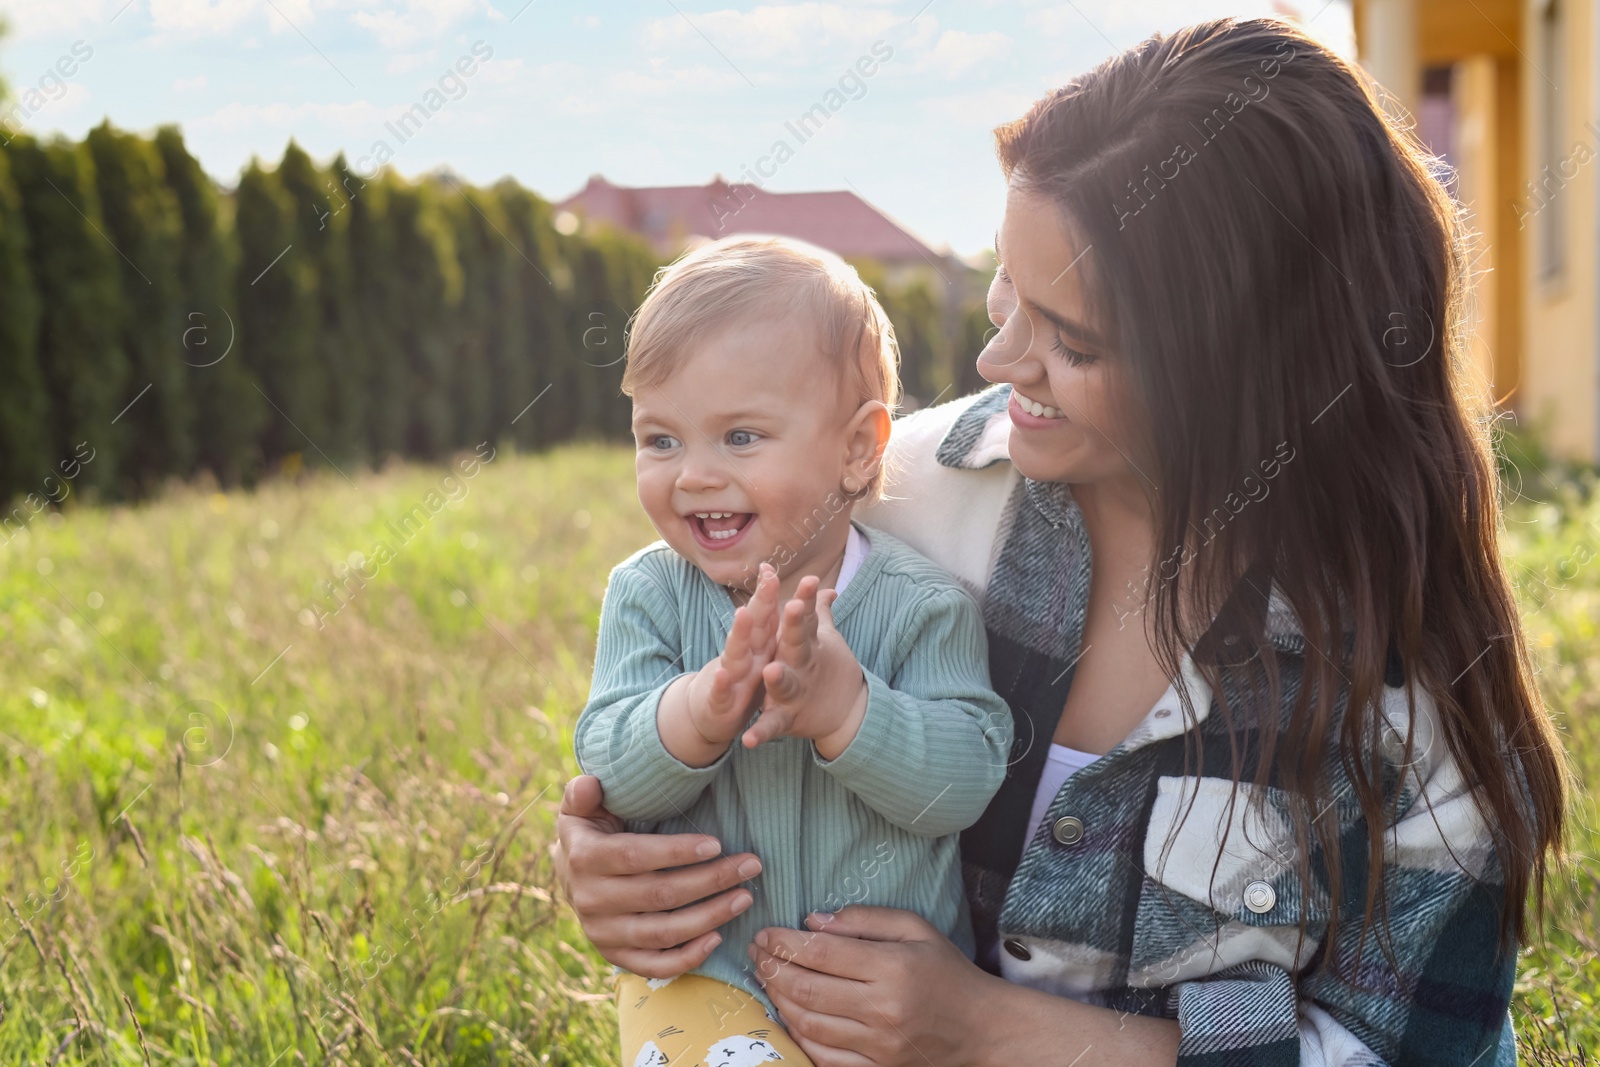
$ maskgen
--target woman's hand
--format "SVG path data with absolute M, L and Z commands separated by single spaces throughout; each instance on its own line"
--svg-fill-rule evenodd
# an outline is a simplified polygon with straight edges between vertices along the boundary
M 760 931 L 748 952 L 764 988 L 777 1007 L 790 1034 L 819 1067 L 896 1067 L 900 1065 L 970 1067 L 993 1064 L 1058 1062 L 1090 1067 L 1162 1067 L 1176 1063 L 1179 1035 L 1176 1021 L 1114 1011 L 1012 984 L 977 967 L 941 933 L 913 912 L 852 904 L 828 920 L 815 913 L 806 919 L 811 932 L 769 927 Z
M 761 930 L 748 952 L 764 988 L 781 1013 L 790 1034 L 819 1067 L 848 1067 L 975 1063 L 979 1058 L 971 1044 L 1003 1020 L 985 1006 L 1005 982 L 976 967 L 949 939 L 913 912 L 852 904 L 828 919 L 815 914 L 806 919 L 811 932 L 772 927 Z
M 738 886 L 760 872 L 760 861 L 750 852 L 719 858 L 720 845 L 715 838 L 700 834 L 656 835 L 624 833 L 622 822 L 602 807 L 600 780 L 584 774 L 568 782 L 558 818 L 558 840 L 551 848 L 558 880 L 591 941 L 607 961 L 647 978 L 671 978 L 701 964 L 722 939 L 715 929 L 747 909 L 754 900 L 750 890 Z

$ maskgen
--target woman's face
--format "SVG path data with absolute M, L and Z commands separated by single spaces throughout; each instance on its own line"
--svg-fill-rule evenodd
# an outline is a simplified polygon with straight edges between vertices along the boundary
M 1132 401 L 1127 365 L 1111 345 L 1088 283 L 1095 252 L 1074 240 L 1061 212 L 1045 199 L 1011 186 L 996 247 L 999 266 L 986 298 L 989 317 L 999 329 L 979 356 L 977 367 L 985 379 L 1014 386 L 1008 412 L 1012 422 L 1009 456 L 1020 473 L 1035 480 L 1084 484 L 1112 479 L 1143 479 L 1133 461 L 1135 436 L 1128 411 Z

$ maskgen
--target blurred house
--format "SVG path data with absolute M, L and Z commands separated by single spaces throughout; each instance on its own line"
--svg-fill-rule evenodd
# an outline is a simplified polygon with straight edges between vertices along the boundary
M 1600 0 L 1353 0 L 1357 45 L 1362 64 L 1415 122 L 1421 139 L 1457 169 L 1455 196 L 1469 208 L 1479 239 L 1474 251 L 1476 302 L 1472 354 L 1497 399 L 1517 413 L 1519 423 L 1539 428 L 1552 450 L 1566 457 L 1600 461 Z
M 648 239 L 663 256 L 672 256 L 692 245 L 739 233 L 762 233 L 795 237 L 849 258 L 878 261 L 892 285 L 918 275 L 926 275 L 938 293 L 958 271 L 947 253 L 939 253 L 852 191 L 784 193 L 766 191 L 749 183 L 728 183 L 718 176 L 705 186 L 620 187 L 595 174 L 579 192 L 556 205 L 558 211 L 631 231 Z

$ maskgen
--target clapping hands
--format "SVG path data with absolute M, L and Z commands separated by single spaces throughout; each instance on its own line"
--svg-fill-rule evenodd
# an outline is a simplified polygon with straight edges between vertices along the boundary
M 748 603 L 735 610 L 734 620 L 721 655 L 704 666 L 691 680 L 686 711 L 695 731 L 707 744 L 724 747 L 739 733 L 760 705 L 764 694 L 763 671 L 775 654 L 778 625 L 776 570 L 762 562 L 756 589 Z
M 802 578 L 793 597 L 778 610 L 778 576 L 770 564 L 762 563 L 756 590 L 747 604 L 738 608 L 722 655 L 698 672 L 690 683 L 686 710 L 697 734 L 708 745 L 723 747 L 742 732 L 742 743 L 749 749 L 783 735 L 813 739 L 824 758 L 834 759 L 854 737 L 866 710 L 866 680 L 858 661 L 834 625 L 831 612 L 837 591 L 819 591 L 820 581 L 815 575 Z M 758 708 L 761 713 L 753 724 L 748 719 Z
M 762 670 L 765 698 L 760 717 L 743 734 L 743 743 L 750 748 L 777 737 L 795 736 L 814 740 L 824 758 L 834 758 L 854 738 L 866 709 L 867 687 L 862 667 L 833 623 L 832 606 L 838 595 L 834 589 L 819 591 L 820 579 L 808 575 L 799 582 L 795 597 L 784 606 L 771 657 Z

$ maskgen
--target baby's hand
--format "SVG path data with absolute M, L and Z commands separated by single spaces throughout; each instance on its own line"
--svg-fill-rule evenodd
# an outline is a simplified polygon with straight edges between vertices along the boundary
M 766 692 L 761 715 L 743 735 L 743 745 L 751 748 L 781 735 L 814 739 L 823 758 L 835 759 L 855 736 L 866 709 L 866 680 L 859 662 L 833 624 L 831 609 L 838 592 L 830 589 L 819 595 L 819 578 L 810 575 L 800 580 L 795 597 L 785 605 L 776 642 L 776 655 L 762 669 Z
M 688 705 L 689 718 L 696 732 L 709 745 L 724 746 L 736 736 L 748 721 L 761 696 L 763 670 L 772 659 L 775 649 L 778 580 L 775 569 L 765 562 L 761 566 L 757 587 L 749 602 L 736 610 L 734 621 L 721 656 L 700 670 L 691 683 Z

